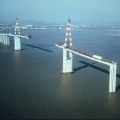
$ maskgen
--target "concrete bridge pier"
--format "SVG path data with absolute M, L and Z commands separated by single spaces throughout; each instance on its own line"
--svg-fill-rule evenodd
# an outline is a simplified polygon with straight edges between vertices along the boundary
M 5 45 L 7 45 L 7 36 L 5 34 Z
M 4 35 L 1 35 L 1 43 L 4 43 Z
M 2 41 L 2 35 L 0 35 L 0 44 Z
M 0 42 L 6 45 L 10 45 L 9 36 L 5 35 L 0 35 Z
M 72 64 L 73 56 L 71 52 L 68 52 L 64 47 L 63 49 L 63 71 L 60 72 L 65 73 L 72 73 L 73 72 L 72 68 Z
M 111 93 L 112 92 L 116 92 L 116 75 L 117 65 L 115 64 L 111 65 L 110 64 L 110 68 L 109 75 L 110 73 L 109 78 L 109 92 Z
M 3 43 L 3 35 L 0 35 L 1 36 L 0 39 L 1 39 L 0 42 Z
M 21 50 L 21 41 L 19 36 L 18 38 L 17 34 L 15 37 L 14 35 L 14 50 Z
M 3 44 L 6 44 L 6 37 L 7 36 L 3 35 Z
M 6 45 L 10 45 L 9 35 L 8 37 L 7 35 L 6 40 L 7 38 Z

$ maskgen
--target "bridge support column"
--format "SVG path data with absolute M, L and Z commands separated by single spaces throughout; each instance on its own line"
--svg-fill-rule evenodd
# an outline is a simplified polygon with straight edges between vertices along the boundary
M 72 63 L 73 57 L 71 52 L 68 52 L 64 47 L 63 50 L 63 69 L 62 73 L 72 73 L 73 72 L 72 67 Z
M 0 35 L 0 42 L 1 44 L 2 36 L 2 35 Z
M 1 43 L 3 43 L 3 39 L 4 39 L 2 34 L 1 37 Z
M 8 35 L 6 39 L 7 39 L 6 45 L 10 45 L 10 42 L 9 37 Z
M 2 35 L 0 35 L 0 41 L 2 44 Z
M 16 36 L 14 36 L 14 50 L 21 50 L 21 44 L 20 37 Z
M 7 36 L 5 34 L 5 45 L 7 45 Z
M 4 45 L 5 38 L 4 34 L 2 37 L 2 42 Z
M 6 37 L 7 36 L 3 35 L 3 43 L 6 44 Z
M 117 65 L 115 64 L 111 65 L 110 66 L 110 70 L 109 75 L 110 73 L 109 77 L 110 75 L 109 80 L 109 92 L 111 93 L 112 92 L 116 92 L 116 73 Z

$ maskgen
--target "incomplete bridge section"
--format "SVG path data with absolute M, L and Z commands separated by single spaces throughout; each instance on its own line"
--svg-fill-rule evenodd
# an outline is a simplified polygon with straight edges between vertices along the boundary
M 103 64 L 110 66 L 109 77 L 109 92 L 115 92 L 116 90 L 116 77 L 117 63 L 109 60 L 108 59 L 104 59 L 100 56 L 96 55 L 92 55 L 85 52 L 83 52 L 79 50 L 73 49 L 72 46 L 68 47 L 67 45 L 66 47 L 66 40 L 64 45 L 62 44 L 55 44 L 56 46 L 63 49 L 63 69 L 62 73 L 69 73 L 73 72 L 72 66 L 73 58 L 73 53 L 89 59 L 92 60 L 96 61 Z M 69 21 L 68 22 L 69 24 Z
M 1 33 L 0 36 L 0 42 L 6 45 L 10 45 L 10 42 L 9 37 L 12 36 L 14 37 L 14 50 L 21 50 L 21 38 L 27 38 L 28 39 L 32 37 L 30 35 L 26 35 L 24 36 L 20 35 L 19 25 L 18 20 L 16 17 L 15 31 L 15 35 L 11 34 L 12 33 L 6 34 Z M 18 35 L 17 33 L 18 30 Z
M 10 45 L 10 42 L 9 37 L 12 37 L 10 36 L 14 37 L 14 50 L 21 50 L 21 38 L 27 38 L 27 39 L 31 38 L 27 35 L 24 36 L 20 35 L 14 35 L 10 33 L 8 34 L 0 34 L 0 42 L 6 45 Z

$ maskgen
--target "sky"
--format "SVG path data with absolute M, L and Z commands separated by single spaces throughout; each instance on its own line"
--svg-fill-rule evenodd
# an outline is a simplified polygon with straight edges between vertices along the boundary
M 17 18 L 22 21 L 48 21 L 62 22 L 66 22 L 69 17 L 73 22 L 86 23 L 120 23 L 120 0 L 0 0 L 0 22 L 13 21 Z

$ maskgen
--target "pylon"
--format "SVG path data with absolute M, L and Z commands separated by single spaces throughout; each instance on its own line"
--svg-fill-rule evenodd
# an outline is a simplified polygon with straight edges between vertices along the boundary
M 19 27 L 18 18 L 16 18 L 15 29 L 15 35 L 17 35 L 17 30 L 19 35 L 20 35 L 20 31 Z
M 70 23 L 70 19 L 68 19 L 68 21 L 66 33 L 65 39 L 64 48 L 67 48 L 68 46 L 67 47 L 68 43 L 68 39 L 69 37 L 70 44 L 70 48 L 72 48 L 72 39 L 71 30 Z
M 68 46 L 68 39 L 69 37 L 70 48 L 72 48 L 72 39 L 71 30 L 70 23 L 70 19 L 68 19 L 68 21 L 66 33 L 65 41 L 63 51 L 63 70 L 60 72 L 65 73 L 72 73 L 73 72 L 72 68 L 72 64 L 73 58 L 72 52 L 66 50 L 68 49 L 66 49 Z

